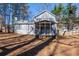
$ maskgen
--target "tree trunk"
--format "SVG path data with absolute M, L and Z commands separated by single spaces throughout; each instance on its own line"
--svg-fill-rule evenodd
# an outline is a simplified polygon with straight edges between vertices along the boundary
M 12 25 L 12 31 L 14 34 L 14 25 Z
M 9 34 L 10 32 L 10 25 L 7 26 L 8 32 Z

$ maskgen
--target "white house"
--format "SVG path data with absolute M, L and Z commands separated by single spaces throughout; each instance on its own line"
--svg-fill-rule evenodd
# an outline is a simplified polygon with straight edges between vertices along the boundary
M 34 23 L 33 22 L 29 22 L 26 20 L 19 20 L 21 21 L 16 21 L 15 24 L 15 32 L 19 34 L 28 34 L 33 35 L 34 33 Z
M 33 17 L 33 22 L 29 22 L 25 20 L 16 21 L 15 24 L 16 24 L 15 27 L 15 32 L 19 34 L 24 34 L 37 35 L 55 35 L 56 33 L 57 25 L 56 24 L 57 22 L 54 14 L 52 14 L 49 12 L 45 10 L 45 11 L 40 12 L 39 14 Z

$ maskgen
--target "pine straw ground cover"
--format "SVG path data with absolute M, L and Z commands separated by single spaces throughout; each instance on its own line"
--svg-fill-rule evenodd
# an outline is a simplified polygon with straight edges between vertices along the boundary
M 43 56 L 58 56 L 56 55 L 61 56 L 75 56 L 73 55 L 78 56 L 79 54 L 79 33 L 75 34 L 77 33 L 75 33 L 71 35 L 67 35 L 67 34 L 64 36 L 59 36 L 58 39 L 56 39 L 52 40 L 52 42 L 38 53 L 37 55 L 40 56 L 38 55 Z

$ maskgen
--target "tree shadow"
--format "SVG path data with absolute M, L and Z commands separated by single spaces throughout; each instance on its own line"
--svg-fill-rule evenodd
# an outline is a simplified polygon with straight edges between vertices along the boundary
M 51 42 L 53 41 L 51 40 L 55 38 L 51 38 L 49 39 L 43 43 L 31 49 L 20 54 L 17 56 L 34 56 L 42 49 L 46 46 Z
M 61 53 L 63 53 L 74 48 L 75 48 L 79 47 L 79 46 L 77 46 L 71 45 L 71 43 L 73 43 L 72 41 L 70 44 L 62 43 L 61 41 L 60 43 L 58 39 L 56 42 L 56 43 L 55 47 L 52 53 L 51 55 L 50 53 L 50 56 L 54 56 L 57 48 L 58 48 L 59 45 L 57 44 L 62 44 L 70 46 L 74 46 L 73 47 L 60 52 Z
M 34 41 L 36 38 L 31 39 L 33 40 L 23 42 L 24 44 L 16 46 L 12 48 L 6 48 L 4 47 L 0 48 L 4 51 L 0 53 L 0 56 L 4 56 L 13 51 L 17 49 L 22 47 L 23 46 L 28 44 Z M 8 46 L 9 46 L 9 45 L 8 44 Z M 11 46 L 11 45 L 10 44 L 10 46 Z

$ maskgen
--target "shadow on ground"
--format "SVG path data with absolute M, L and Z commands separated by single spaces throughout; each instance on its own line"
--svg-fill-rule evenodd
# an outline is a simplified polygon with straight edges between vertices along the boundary
M 42 49 L 50 43 L 54 38 L 50 38 L 50 39 L 43 43 L 39 45 L 34 48 L 30 49 L 32 50 L 25 51 L 25 52 L 18 55 L 16 56 L 34 56 Z M 32 39 L 31 41 L 27 42 L 28 41 L 24 42 L 24 44 L 19 45 L 12 48 L 6 48 L 4 47 L 0 48 L 0 49 L 4 50 L 0 53 L 0 56 L 4 56 L 19 48 L 20 48 L 36 40 L 37 38 Z M 11 45 L 10 44 L 10 46 L 11 46 Z
M 53 38 L 50 38 L 49 40 L 39 45 L 34 48 L 30 49 L 32 50 L 25 51 L 25 52 L 18 55 L 19 56 L 34 56 L 42 49 L 46 46 L 51 42 Z
M 21 47 L 26 45 L 34 41 L 36 38 L 32 39 L 31 41 L 27 42 L 27 41 L 22 43 L 24 43 L 24 44 L 16 46 L 12 48 L 6 48 L 4 47 L 0 48 L 0 49 L 4 50 L 0 53 L 0 56 L 4 56 L 13 51 L 19 48 L 21 48 Z M 15 43 L 15 45 L 16 45 L 16 44 Z M 10 44 L 10 46 L 11 46 L 11 45 Z

